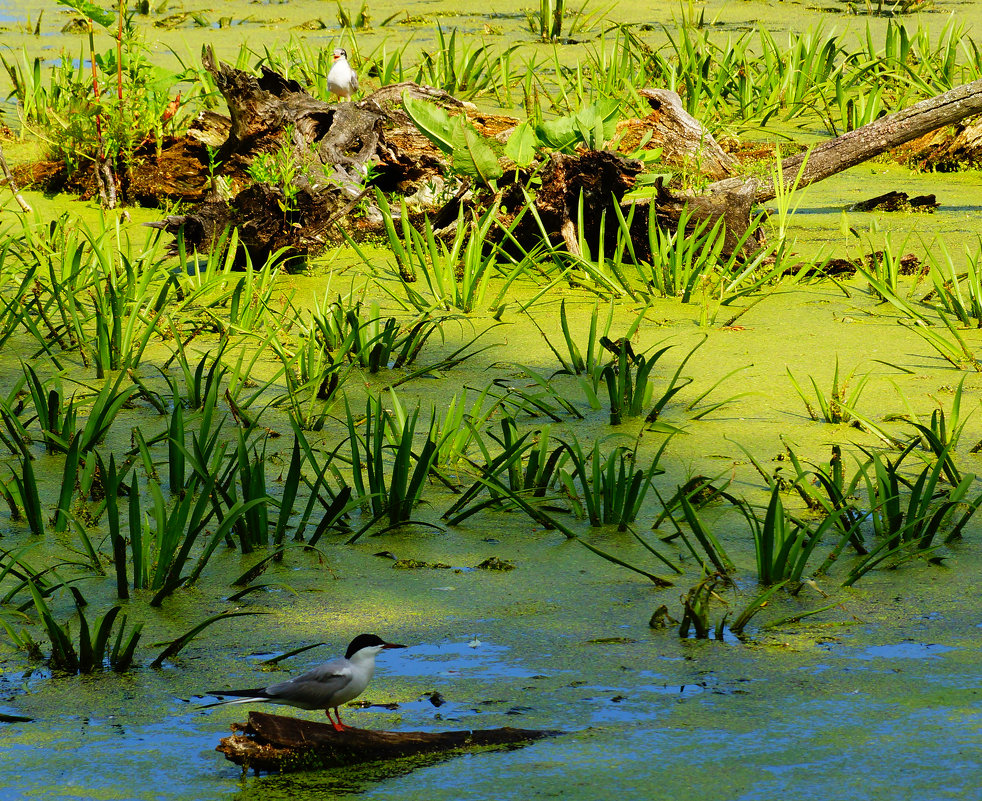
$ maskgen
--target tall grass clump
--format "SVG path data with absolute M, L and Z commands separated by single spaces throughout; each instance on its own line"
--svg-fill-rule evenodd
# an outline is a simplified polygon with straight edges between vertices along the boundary
M 418 407 L 409 415 L 390 412 L 383 406 L 381 398 L 370 396 L 366 402 L 366 411 L 363 419 L 364 435 L 359 434 L 359 422 L 345 401 L 352 476 L 351 485 L 355 493 L 370 509 L 372 520 L 350 538 L 349 542 L 355 541 L 377 521 L 386 519 L 390 528 L 411 522 L 413 510 L 420 500 L 428 477 L 439 452 L 431 431 L 420 448 L 414 443 L 420 411 Z

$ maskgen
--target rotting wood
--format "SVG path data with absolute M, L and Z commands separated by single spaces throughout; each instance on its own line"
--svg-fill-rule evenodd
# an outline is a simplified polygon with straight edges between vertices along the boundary
M 638 93 L 646 99 L 653 112 L 641 120 L 629 120 L 618 123 L 618 131 L 621 136 L 619 148 L 622 152 L 629 152 L 640 145 L 646 134 L 648 139 L 643 148 L 661 150 L 660 161 L 714 181 L 735 175 L 740 167 L 738 161 L 723 150 L 709 132 L 694 118 L 685 111 L 680 96 L 674 91 L 655 88 L 645 88 Z
M 608 151 L 587 151 L 576 155 L 553 153 L 540 173 L 541 187 L 535 196 L 536 219 L 528 214 L 512 231 L 512 235 L 530 248 L 534 242 L 541 241 L 543 229 L 553 245 L 565 244 L 567 250 L 574 255 L 581 255 L 579 245 L 580 237 L 594 247 L 603 234 L 607 241 L 616 241 L 618 221 L 613 208 L 633 186 L 643 167 L 642 162 Z M 520 208 L 524 201 L 521 183 L 514 183 L 505 188 L 504 204 L 512 208 Z M 583 231 L 577 228 L 582 202 Z
M 229 117 L 210 113 L 199 118 L 189 131 L 189 138 L 217 150 L 212 160 L 218 172 L 233 186 L 252 183 L 246 172 L 258 154 L 287 150 L 293 163 L 290 197 L 280 187 L 254 183 L 228 199 L 216 195 L 214 180 L 202 203 L 188 213 L 147 224 L 176 235 L 182 228 L 186 252 L 208 253 L 228 227 L 238 227 L 242 252 L 236 254 L 236 265 L 243 266 L 246 252 L 252 264 L 262 264 L 269 255 L 282 249 L 296 266 L 341 237 L 334 224 L 361 203 L 371 204 L 364 185 L 369 166 L 373 169 L 373 184 L 383 190 L 407 193 L 447 169 L 438 151 L 411 123 L 401 107 L 404 92 L 439 103 L 459 114 L 467 107 L 443 91 L 407 82 L 386 87 L 358 102 L 327 103 L 310 96 L 301 85 L 264 67 L 259 77 L 218 61 L 207 46 L 202 53 L 202 65 L 211 73 L 229 108 Z M 375 221 L 360 217 L 359 224 L 371 233 L 380 228 L 381 216 L 371 208 Z
M 326 103 L 308 95 L 299 84 L 265 68 L 259 77 L 219 63 L 208 49 L 202 57 L 231 110 L 227 136 L 217 153 L 224 173 L 242 172 L 257 154 L 276 148 L 291 147 L 297 166 L 297 201 L 284 205 L 274 188 L 263 196 L 272 203 L 263 215 L 254 190 L 223 204 L 213 197 L 197 211 L 156 224 L 172 232 L 185 223 L 185 242 L 203 251 L 228 224 L 240 226 L 240 240 L 255 262 L 281 246 L 302 259 L 317 252 L 340 234 L 331 231 L 363 191 L 367 165 L 373 165 L 373 187 L 406 195 L 451 171 L 446 158 L 413 125 L 400 105 L 404 92 L 438 102 L 451 113 L 474 113 L 469 106 L 439 90 L 407 83 L 386 87 L 356 103 Z M 761 244 L 758 237 L 746 237 L 753 207 L 776 196 L 773 176 L 733 176 L 737 164 L 683 108 L 677 94 L 661 89 L 644 89 L 653 113 L 643 121 L 669 162 L 711 178 L 730 174 L 698 190 L 680 192 L 659 183 L 653 197 L 624 201 L 642 167 L 640 163 L 607 151 L 585 151 L 574 155 L 554 153 L 538 175 L 542 187 L 534 195 L 536 219 L 531 214 L 510 233 L 529 251 L 546 234 L 552 243 L 580 256 L 580 243 L 615 242 L 618 206 L 626 219 L 636 208 L 631 229 L 635 255 L 650 258 L 646 206 L 653 204 L 660 226 L 676 229 L 684 214 L 691 223 L 725 221 L 724 253 L 751 253 Z M 975 81 L 888 116 L 782 161 L 784 189 L 807 186 L 931 131 L 982 112 L 982 81 Z M 498 185 L 505 208 L 520 209 L 526 200 L 522 184 L 528 173 L 516 171 Z M 378 211 L 369 207 L 370 219 L 359 218 L 362 231 L 379 229 Z M 452 201 L 454 211 L 472 196 L 463 190 Z M 210 234 L 199 238 L 192 235 L 200 229 Z M 292 143 L 283 135 L 292 130 Z
M 286 772 L 347 766 L 369 762 L 391 760 L 423 754 L 446 753 L 473 748 L 519 746 L 561 732 L 510 728 L 436 732 L 400 732 L 380 731 L 352 728 L 339 733 L 330 725 L 283 716 L 251 711 L 247 723 L 233 725 L 233 734 L 222 739 L 216 749 L 232 762 L 260 772 Z

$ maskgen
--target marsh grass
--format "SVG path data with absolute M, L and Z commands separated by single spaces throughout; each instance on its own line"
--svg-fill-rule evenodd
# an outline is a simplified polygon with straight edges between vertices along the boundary
M 490 278 L 499 274 L 497 246 L 485 247 L 485 241 L 496 222 L 498 207 L 494 205 L 483 213 L 468 220 L 462 206 L 458 215 L 452 239 L 449 245 L 437 237 L 428 217 L 424 218 L 422 231 L 412 226 L 404 200 L 399 217 L 401 230 L 397 231 L 391 209 L 381 192 L 376 196 L 383 217 L 390 247 L 395 257 L 399 284 L 409 305 L 422 315 L 438 310 L 455 310 L 466 313 L 486 308 L 485 300 Z M 503 297 L 503 289 L 489 305 L 496 309 Z M 369 266 L 375 262 L 359 249 L 362 258 Z M 512 268 L 512 273 L 519 274 L 523 268 L 519 266 Z M 426 295 L 416 287 L 425 285 Z
M 810 397 L 804 390 L 789 368 L 785 369 L 796 392 L 801 399 L 809 416 L 812 420 L 834 424 L 848 423 L 854 419 L 854 410 L 869 380 L 871 374 L 867 373 L 859 378 L 850 389 L 858 367 L 854 367 L 846 376 L 840 378 L 840 370 L 838 357 L 836 357 L 831 389 L 828 394 L 824 393 L 813 376 L 809 377 L 816 406 L 812 405 Z
M 85 365 L 94 365 L 97 378 L 104 378 L 109 372 L 138 366 L 161 321 L 174 279 L 156 269 L 160 258 L 160 236 L 150 235 L 138 255 L 131 259 L 132 244 L 125 240 L 118 227 L 105 224 L 96 229 L 64 217 L 44 225 L 23 223 L 23 233 L 30 255 L 21 255 L 25 265 L 47 280 L 35 282 L 31 300 L 25 310 L 33 307 L 37 320 L 21 312 L 19 320 L 60 369 L 64 367 L 52 350 L 53 345 L 64 351 L 78 351 Z M 14 306 L 8 301 L 6 313 L 11 314 Z M 21 303 L 24 296 L 20 293 L 13 302 Z
M 946 316 L 941 315 L 940 320 L 947 331 L 947 335 L 932 328 L 921 321 L 917 320 L 909 324 L 905 324 L 907 328 L 915 333 L 920 337 L 942 357 L 954 367 L 960 370 L 972 368 L 977 372 L 982 372 L 982 363 L 976 358 L 974 350 L 970 347 L 961 333 Z
M 301 477 L 308 490 L 307 502 L 295 526 L 293 540 L 300 542 L 304 541 L 304 534 L 315 512 L 321 516 L 308 542 L 312 548 L 330 529 L 341 533 L 350 530 L 349 514 L 363 504 L 364 498 L 353 495 L 352 487 L 346 482 L 340 469 L 334 462 L 338 450 L 331 451 L 322 461 L 314 450 L 302 429 L 294 422 L 293 429 L 295 438 L 294 453 L 299 444 L 303 462 L 309 465 L 315 477 L 313 481 L 301 468 Z M 277 542 L 281 541 L 280 526 L 284 534 L 292 511 L 288 502 L 288 490 L 285 485 L 277 529 Z M 292 476 L 294 456 L 292 457 L 290 471 Z
M 952 473 L 952 465 L 948 456 L 949 450 L 946 446 L 932 464 L 927 465 L 912 479 L 905 478 L 900 469 L 901 465 L 914 448 L 916 442 L 910 445 L 893 461 L 875 452 L 863 450 L 870 461 L 861 467 L 870 503 L 870 521 L 877 537 L 886 540 L 892 548 L 903 542 L 916 542 L 920 549 L 928 549 L 941 531 L 942 523 L 956 506 L 963 502 L 975 478 L 973 474 Z M 958 521 L 946 537 L 948 541 L 959 537 L 962 528 L 977 506 L 977 501 L 968 504 L 970 513 Z M 901 486 L 909 492 L 905 510 L 901 496 Z M 946 477 L 957 479 L 957 484 L 947 484 Z
M 694 494 L 700 490 L 696 488 L 689 492 L 678 492 L 675 497 L 691 533 L 692 539 L 679 524 L 674 516 L 672 506 L 662 503 L 663 511 L 659 519 L 667 518 L 675 529 L 675 537 L 662 537 L 663 541 L 678 537 L 689 552 L 701 566 L 704 572 L 712 572 L 721 577 L 728 576 L 736 567 L 721 543 L 699 515 L 692 502 Z M 693 545 L 692 538 L 699 546 L 701 552 Z M 657 496 L 659 491 L 654 490 Z
M 482 441 L 479 431 L 490 418 L 494 410 L 491 406 L 485 407 L 492 385 L 487 385 L 468 406 L 468 391 L 466 387 L 459 396 L 455 393 L 450 399 L 441 415 L 434 407 L 431 413 L 432 436 L 437 446 L 436 464 L 446 466 L 452 465 L 467 457 L 472 445 L 479 445 Z
M 932 320 L 922 311 L 914 306 L 912 302 L 898 294 L 892 284 L 889 276 L 885 279 L 878 278 L 871 271 L 860 266 L 856 268 L 867 278 L 871 292 L 889 303 L 905 316 L 899 322 L 922 339 L 953 367 L 962 370 L 972 369 L 982 373 L 982 365 L 962 333 L 943 311 L 938 315 L 938 319 L 947 333 L 937 330 Z M 957 302 L 950 290 L 944 290 L 950 293 L 941 303 L 956 306 Z M 889 263 L 896 263 L 895 259 L 888 257 Z
M 824 518 L 815 530 L 799 522 L 792 520 L 786 512 L 780 497 L 780 489 L 775 485 L 771 490 L 769 502 L 763 520 L 745 501 L 738 506 L 753 534 L 759 584 L 770 585 L 785 581 L 800 582 L 811 557 L 828 532 L 836 528 L 838 518 L 847 513 L 845 509 L 836 510 Z M 859 526 L 858 522 L 839 534 L 839 541 L 835 547 L 836 553 L 853 535 L 851 528 Z
M 787 236 L 789 223 L 804 198 L 804 192 L 798 190 L 807 166 L 810 151 L 806 152 L 797 173 L 787 182 L 783 173 L 783 163 L 779 145 L 775 152 L 775 159 L 771 174 L 771 180 L 774 187 L 777 222 L 777 235 L 779 240 L 783 241 Z
M 651 260 L 638 258 L 632 245 L 622 248 L 621 242 L 630 242 L 634 208 L 626 219 L 618 212 L 618 257 L 628 256 L 644 287 L 638 292 L 646 297 L 678 297 L 684 303 L 703 302 L 700 325 L 714 325 L 725 307 L 730 307 L 739 299 L 777 283 L 785 274 L 785 240 L 779 239 L 775 245 L 752 246 L 760 236 L 764 218 L 755 217 L 736 242 L 727 248 L 725 224 L 721 218 L 711 225 L 711 220 L 693 221 L 689 209 L 683 210 L 676 230 L 668 230 L 657 222 L 656 203 L 648 206 L 648 246 Z M 731 325 L 765 295 L 742 310 L 734 313 L 725 325 Z
M 481 436 L 476 421 L 466 421 L 472 438 L 484 457 L 484 464 L 477 466 L 481 477 L 462 493 L 460 497 L 442 516 L 454 526 L 479 510 L 496 506 L 505 508 L 511 497 L 498 491 L 499 484 L 511 493 L 522 493 L 534 498 L 544 498 L 557 478 L 557 466 L 564 453 L 563 445 L 559 442 L 550 453 L 550 431 L 548 427 L 528 431 L 520 435 L 515 418 L 506 415 L 501 418 L 501 437 L 489 433 L 487 437 L 494 441 L 500 450 L 493 454 L 487 439 Z M 474 502 L 486 490 L 490 498 L 475 507 Z
M 930 275 L 934 288 L 933 294 L 943 311 L 952 315 L 964 326 L 982 327 L 982 244 L 973 252 L 966 246 L 965 272 L 959 274 L 952 257 L 943 241 L 938 240 L 927 251 Z
M 132 664 L 135 650 L 141 636 L 142 624 L 138 623 L 127 631 L 125 614 L 120 618 L 115 640 L 112 639 L 113 629 L 122 610 L 120 606 L 114 606 L 90 625 L 85 610 L 87 603 L 78 588 L 71 588 L 77 616 L 79 629 L 77 645 L 67 624 L 60 624 L 56 622 L 50 608 L 32 581 L 29 585 L 36 611 L 42 622 L 51 644 L 50 662 L 53 668 L 71 674 L 87 674 L 103 667 L 107 663 L 114 672 L 125 672 Z
M 345 400 L 352 480 L 351 485 L 361 500 L 369 506 L 373 518 L 348 539 L 348 543 L 354 542 L 379 520 L 387 519 L 390 528 L 411 522 L 412 509 L 419 503 L 429 474 L 434 465 L 439 450 L 430 433 L 418 453 L 414 451 L 414 441 L 420 410 L 416 409 L 400 423 L 383 405 L 380 397 L 369 397 L 366 402 L 366 412 L 362 421 L 365 431 L 362 437 L 358 432 L 359 423 Z
M 962 381 L 952 407 L 912 421 L 915 441 L 886 456 L 869 450 L 853 475 L 845 476 L 837 450 L 827 469 L 797 460 L 792 488 L 822 520 L 806 524 L 786 509 L 773 475 L 765 513 L 707 483 L 677 489 L 654 523 L 669 522 L 675 531 L 654 544 L 634 530 L 650 506 L 670 436 L 640 465 L 639 445 L 581 444 L 561 426 L 603 409 L 599 389 L 606 386 L 612 424 L 644 416 L 646 426 L 670 432 L 666 410 L 682 407 L 686 368 L 705 337 L 662 377 L 656 369 L 671 345 L 636 354 L 630 343 L 656 302 L 702 303 L 699 324 L 714 326 L 726 311 L 731 321 L 786 283 L 792 199 L 778 195 L 778 243 L 737 257 L 726 254 L 723 225 L 682 219 L 677 232 L 661 228 L 649 205 L 647 257 L 635 250 L 632 230 L 645 227 L 638 207 L 601 221 L 604 240 L 587 241 L 584 199 L 577 208 L 578 255 L 553 246 L 529 193 L 518 209 L 464 210 L 442 231 L 378 196 L 392 261 L 385 289 L 407 315 L 388 315 L 379 304 L 325 296 L 308 318 L 304 299 L 283 298 L 282 254 L 238 272 L 238 232 L 220 232 L 208 255 L 189 253 L 179 236 L 177 265 L 164 255 L 158 233 L 135 245 L 112 220 L 90 227 L 69 219 L 19 218 L 22 229 L 0 233 L 0 348 L 24 332 L 35 357 L 25 362 L 0 406 L 0 438 L 11 455 L 0 493 L 26 540 L 54 553 L 42 569 L 28 564 L 26 550 L 0 553 L 4 606 L 27 595 L 52 645 L 53 663 L 80 671 L 131 666 L 140 629 L 127 627 L 116 606 L 95 621 L 85 619 L 81 594 L 73 594 L 80 627 L 76 636 L 51 613 L 54 594 L 69 587 L 54 568 L 66 567 L 94 581 L 111 562 L 117 598 L 157 605 L 203 575 L 221 545 L 261 557 L 234 580 L 245 585 L 290 551 L 289 539 L 314 548 L 336 534 L 348 542 L 414 521 L 433 480 L 462 493 L 443 517 L 454 526 L 481 512 L 519 512 L 537 526 L 576 540 L 595 555 L 666 586 L 635 554 L 682 572 L 665 547 L 676 539 L 707 576 L 686 596 L 687 633 L 722 636 L 726 617 L 713 626 L 708 609 L 736 568 L 702 509 L 712 497 L 737 504 L 753 537 L 760 591 L 729 628 L 737 634 L 777 591 L 831 567 L 850 543 L 858 555 L 845 580 L 851 584 L 879 566 L 936 554 L 962 537 L 982 498 L 972 498 L 975 475 L 962 472 L 956 451 L 968 417 L 960 415 Z M 655 49 L 628 25 L 608 31 L 574 69 L 559 54 L 520 62 L 514 50 L 474 44 L 455 29 L 436 28 L 439 48 L 408 70 L 404 48 L 352 55 L 365 76 L 386 83 L 415 77 L 464 97 L 522 94 L 534 109 L 504 151 L 525 169 L 552 152 L 610 145 L 618 116 L 647 109 L 635 90 L 652 82 L 684 89 L 684 102 L 712 128 L 780 120 L 844 131 L 978 71 L 975 45 L 952 25 L 938 41 L 896 22 L 858 42 L 820 29 L 780 41 L 765 31 L 721 35 L 692 18 Z M 558 375 L 536 365 L 474 391 L 460 388 L 445 408 L 370 393 L 363 418 L 351 412 L 357 378 L 398 387 L 483 352 L 471 342 L 436 363 L 420 366 L 425 344 L 452 318 L 528 310 L 553 291 L 600 297 L 581 337 L 563 300 L 555 333 L 533 319 L 561 366 Z M 960 273 L 945 249 L 935 250 L 931 277 L 939 323 L 900 289 L 898 250 L 888 240 L 882 256 L 864 269 L 871 296 L 889 301 L 951 365 L 980 369 L 961 327 L 980 324 L 977 253 Z M 837 362 L 830 393 L 792 384 L 813 419 L 870 424 L 854 410 L 869 377 L 841 376 Z M 310 85 L 326 100 L 329 53 L 295 41 L 287 51 L 239 52 L 239 66 L 250 67 L 254 57 Z M 26 55 L 15 70 L 25 112 L 46 125 L 62 108 Z M 155 424 L 133 426 L 130 449 L 102 455 L 106 443 L 125 439 L 132 402 L 153 407 Z M 208 618 L 166 644 L 154 665 L 174 656 L 225 613 Z M 696 421 L 729 401 L 705 400 L 732 372 L 683 408 Z M 518 219 L 539 226 L 544 244 L 521 249 L 514 234 Z M 616 313 L 629 303 L 640 311 L 619 341 L 610 337 Z M 202 72 L 189 94 L 206 104 L 214 81 Z M 42 444 L 57 474 L 40 482 L 36 453 Z M 294 430 L 279 462 L 274 433 L 263 424 Z M 17 647 L 32 648 L 30 635 L 14 632 L 5 607 L 3 626 Z M 352 242 L 365 264 L 375 268 L 377 256 Z M 78 84 L 79 69 L 73 64 L 60 85 Z M 340 443 L 330 434 L 338 422 L 348 433 Z M 104 513 L 108 540 L 95 536 Z M 262 363 L 272 354 L 279 363 L 271 372 Z M 485 429 L 498 416 L 501 434 Z M 568 396 L 574 380 L 583 398 Z M 333 415 L 343 398 L 345 418 Z
M 678 632 L 680 638 L 688 638 L 691 631 L 696 639 L 708 639 L 711 633 L 716 640 L 724 640 L 724 627 L 728 613 L 723 615 L 714 627 L 709 620 L 713 600 L 725 604 L 725 600 L 716 591 L 719 586 L 728 582 L 717 575 L 709 575 L 704 577 L 686 593 L 682 600 L 683 612 Z
M 599 302 L 592 309 L 586 340 L 581 349 L 576 343 L 567 312 L 565 298 L 560 303 L 559 321 L 565 347 L 565 353 L 551 341 L 546 333 L 537 322 L 534 315 L 526 312 L 531 323 L 536 327 L 546 344 L 561 364 L 561 370 L 556 373 L 574 376 L 584 396 L 592 409 L 599 410 L 602 406 L 598 393 L 599 388 L 604 381 L 603 375 L 605 366 L 602 360 L 603 347 L 601 341 L 608 340 L 613 321 L 614 305 L 612 301 L 607 307 L 607 314 L 602 322 L 599 316 Z M 623 338 L 630 341 L 645 318 L 643 312 L 637 316 Z
M 35 411 L 36 419 L 41 429 L 46 451 L 50 454 L 66 451 L 69 443 L 76 431 L 77 421 L 77 412 L 73 398 L 66 403 L 63 402 L 64 395 L 61 382 L 56 375 L 53 388 L 47 389 L 31 365 L 24 363 L 22 367 Z M 7 402 L 4 406 L 3 414 L 13 415 L 12 407 Z M 15 428 L 12 422 L 7 428 Z M 25 426 L 22 433 L 27 434 Z
M 365 310 L 361 301 L 348 305 L 340 298 L 323 307 L 318 303 L 311 317 L 310 331 L 330 348 L 345 351 L 349 359 L 376 375 L 383 368 L 397 369 L 410 366 L 415 362 L 428 338 L 441 329 L 441 321 L 424 315 L 404 329 L 393 316 L 383 317 L 378 303 L 372 302 Z
M 636 355 L 630 350 L 632 358 L 627 357 L 631 342 L 625 339 L 611 345 L 616 345 L 617 353 L 616 360 L 606 365 L 600 374 L 607 386 L 610 405 L 610 425 L 619 425 L 625 417 L 639 417 L 651 402 L 654 389 L 649 382 L 649 375 L 659 359 L 671 346 L 660 349 L 647 359 L 644 355 Z
M 20 474 L 14 473 L 13 479 L 24 517 L 32 534 L 38 537 L 43 537 L 46 531 L 42 503 L 37 480 L 33 465 L 33 458 L 26 450 L 22 455 L 21 470 Z
M 530 368 L 516 365 L 521 371 L 521 377 L 510 379 L 496 379 L 493 383 L 494 390 L 489 391 L 489 396 L 493 398 L 495 408 L 500 408 L 508 415 L 516 418 L 523 414 L 533 418 L 545 416 L 554 422 L 561 422 L 569 417 L 575 419 L 584 419 L 584 414 L 565 395 L 558 383 Z
M 277 400 L 277 404 L 286 409 L 293 420 L 307 430 L 320 432 L 329 421 L 331 411 L 342 394 L 341 390 L 351 371 L 346 356 L 356 335 L 351 331 L 340 348 L 332 349 L 309 332 L 302 337 L 295 349 L 288 349 L 276 337 L 269 342 L 282 364 L 286 390 Z
M 158 668 L 162 666 L 163 662 L 176 656 L 199 634 L 214 623 L 240 616 L 252 616 L 266 613 L 261 611 L 233 611 L 229 612 L 223 612 L 212 616 L 197 624 L 189 630 L 168 642 L 155 644 L 166 646 L 151 663 L 151 667 Z
M 416 69 L 414 81 L 440 88 L 459 98 L 470 98 L 500 89 L 499 72 L 495 67 L 496 57 L 492 56 L 490 48 L 485 44 L 476 46 L 459 39 L 456 27 L 447 34 L 439 22 L 436 27 L 436 44 L 433 49 L 424 51 Z M 506 55 L 518 48 L 516 44 L 505 50 Z
M 822 466 L 810 463 L 807 469 L 792 449 L 786 446 L 788 457 L 796 472 L 793 486 L 809 509 L 819 513 L 832 520 L 835 527 L 840 533 L 848 533 L 849 541 L 857 554 L 865 556 L 868 552 L 862 538 L 862 529 L 857 524 L 861 522 L 863 516 L 859 511 L 854 500 L 863 475 L 858 469 L 846 483 L 842 460 L 842 454 L 840 445 L 832 445 L 828 469 Z M 837 557 L 839 551 L 835 549 L 823 569 Z
M 660 445 L 647 469 L 637 465 L 637 445 L 633 450 L 618 445 L 605 455 L 597 441 L 587 454 L 575 438 L 567 444 L 566 458 L 557 476 L 568 495 L 585 515 L 592 526 L 616 525 L 619 531 L 624 531 L 635 521 L 655 476 L 664 472 L 658 464 L 670 440 L 670 435 Z
M 951 403 L 947 412 L 939 400 L 935 399 L 939 407 L 932 409 L 930 418 L 926 419 L 917 413 L 904 393 L 898 390 L 899 396 L 906 406 L 907 415 L 897 415 L 895 419 L 906 421 L 916 429 L 920 447 L 913 452 L 928 463 L 943 456 L 946 461 L 945 472 L 948 482 L 956 485 L 959 481 L 959 475 L 954 458 L 964 431 L 975 410 L 963 414 L 962 405 L 966 375 L 963 375 L 958 384 L 951 391 Z M 973 447 L 969 452 L 976 453 L 978 448 Z

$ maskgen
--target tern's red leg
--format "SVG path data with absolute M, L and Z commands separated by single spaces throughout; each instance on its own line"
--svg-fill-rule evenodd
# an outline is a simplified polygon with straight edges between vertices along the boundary
M 339 721 L 335 722 L 331 715 L 330 709 L 325 709 L 325 713 L 327 716 L 333 727 L 336 731 L 340 732 L 344 731 L 344 727 L 340 720 L 339 711 L 335 710 Z
M 348 726 L 342 722 L 340 714 L 340 709 L 338 706 L 335 710 L 335 714 L 341 727 L 338 731 L 342 731 L 353 727 Z

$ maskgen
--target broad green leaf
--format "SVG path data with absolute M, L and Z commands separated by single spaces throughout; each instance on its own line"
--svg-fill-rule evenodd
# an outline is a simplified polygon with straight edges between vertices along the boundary
M 569 115 L 541 123 L 536 128 L 536 134 L 543 143 L 555 149 L 569 152 L 582 142 L 592 147 L 600 147 L 603 141 L 608 140 L 614 136 L 621 103 L 615 99 L 605 99 L 584 107 L 574 115 Z
M 459 173 L 470 177 L 482 183 L 487 184 L 501 176 L 503 172 L 496 155 L 487 140 L 470 125 L 459 121 L 453 132 L 453 168 Z
M 521 167 L 528 166 L 534 160 L 536 148 L 541 144 L 536 136 L 534 128 L 526 121 L 518 125 L 512 133 L 504 148 L 504 153 Z
M 578 114 L 586 114 L 591 123 L 591 127 L 596 127 L 598 122 L 602 122 L 604 139 L 610 139 L 615 133 L 621 105 L 619 99 L 607 98 L 590 105 L 581 110 Z
M 408 92 L 403 92 L 403 107 L 417 129 L 445 153 L 449 154 L 453 152 L 452 136 L 457 123 L 446 110 L 430 102 L 413 98 Z
M 535 133 L 539 140 L 549 147 L 558 150 L 564 150 L 573 146 L 580 141 L 580 135 L 573 116 L 566 116 L 543 122 L 536 126 Z
M 59 4 L 72 8 L 88 19 L 106 28 L 110 28 L 115 21 L 115 16 L 112 12 L 107 11 L 96 5 L 85 0 L 58 0 Z

